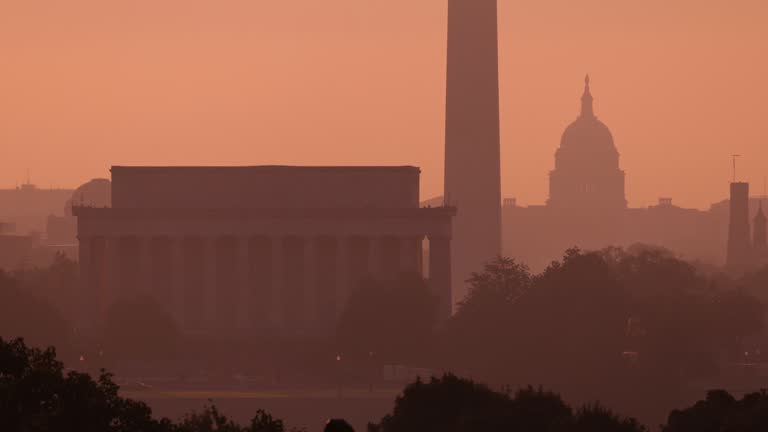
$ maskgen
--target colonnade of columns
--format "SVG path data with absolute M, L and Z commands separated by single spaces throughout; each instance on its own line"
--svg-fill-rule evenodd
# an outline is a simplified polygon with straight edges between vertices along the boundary
M 109 307 L 120 299 L 140 295 L 152 296 L 171 313 L 183 329 L 190 331 L 263 330 L 316 333 L 330 330 L 342 310 L 349 294 L 361 280 L 368 276 L 378 279 L 394 277 L 403 272 L 422 274 L 422 236 L 341 237 L 325 236 L 254 236 L 242 237 L 227 235 L 214 237 L 192 236 L 158 236 L 113 235 L 80 238 L 80 263 L 85 285 L 84 308 L 96 318 L 103 317 Z M 429 236 L 430 287 L 440 300 L 442 313 L 448 317 L 451 308 L 450 265 L 450 238 Z

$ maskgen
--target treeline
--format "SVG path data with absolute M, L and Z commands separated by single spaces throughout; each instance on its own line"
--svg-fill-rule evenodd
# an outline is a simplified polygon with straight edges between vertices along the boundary
M 284 338 L 254 335 L 244 339 L 218 337 L 214 335 L 185 335 L 166 307 L 147 294 L 121 297 L 107 308 L 104 322 L 96 329 L 81 329 L 77 327 L 79 309 L 80 283 L 78 264 L 63 255 L 58 255 L 49 267 L 20 269 L 12 271 L 0 270 L 0 336 L 9 339 L 22 337 L 33 346 L 56 346 L 60 357 L 66 366 L 96 373 L 103 367 L 122 375 L 142 375 L 146 373 L 162 375 L 177 379 L 205 371 L 212 380 L 229 379 L 236 373 L 266 376 L 273 381 L 293 379 L 298 381 L 317 376 L 322 380 L 329 380 L 337 375 L 332 371 L 337 352 L 335 345 L 327 340 Z M 300 363 L 301 359 L 309 359 L 306 367 Z
M 384 285 L 373 283 L 356 291 L 340 324 L 338 338 L 344 352 L 357 352 L 360 359 L 368 352 L 375 352 L 382 362 L 425 365 L 435 370 L 450 371 L 488 383 L 518 387 L 530 384 L 558 389 L 570 401 L 601 401 L 625 412 L 633 412 L 644 419 L 661 419 L 670 408 L 692 400 L 700 390 L 693 387 L 723 378 L 725 365 L 742 363 L 747 351 L 752 362 L 764 343 L 764 306 L 755 294 L 768 285 L 757 273 L 736 281 L 720 273 L 706 274 L 665 250 L 637 246 L 627 251 L 613 248 L 595 252 L 568 250 L 561 261 L 554 262 L 539 274 L 533 274 L 525 265 L 501 256 L 468 280 L 469 292 L 453 317 L 441 326 L 434 321 L 435 301 L 422 281 L 408 276 Z
M 518 389 L 530 385 L 556 389 L 570 402 L 598 401 L 649 422 L 662 421 L 670 409 L 693 400 L 705 388 L 720 387 L 725 365 L 761 361 L 761 353 L 766 353 L 763 303 L 768 295 L 768 268 L 735 279 L 711 269 L 702 269 L 661 249 L 637 246 L 626 250 L 613 248 L 592 252 L 570 250 L 540 273 L 533 273 L 523 264 L 500 256 L 468 280 L 469 292 L 448 322 L 438 322 L 436 298 L 418 275 L 400 275 L 387 281 L 363 281 L 351 296 L 333 337 L 326 340 L 253 338 L 238 340 L 184 336 L 166 310 L 149 298 L 124 299 L 111 307 L 101 333 L 87 338 L 75 332 L 72 302 L 77 285 L 77 265 L 62 257 L 50 268 L 0 275 L 0 337 L 24 336 L 36 346 L 60 346 L 67 364 L 86 358 L 76 366 L 94 371 L 103 366 L 122 374 L 127 367 L 163 367 L 176 373 L 203 369 L 226 380 L 233 372 L 266 376 L 273 382 L 317 382 L 372 385 L 381 380 L 383 365 L 411 365 L 439 372 L 452 372 L 498 388 L 508 385 Z M 754 385 L 747 376 L 742 387 Z
M 71 349 L 75 332 L 74 323 L 79 288 L 79 274 L 78 265 L 61 254 L 57 254 L 51 266 L 43 268 L 18 269 L 11 272 L 0 270 L 0 336 L 7 338 L 23 337 L 30 343 L 37 346 L 57 346 L 64 350 L 67 357 L 74 354 Z
M 645 432 L 650 430 L 633 418 L 620 416 L 598 403 L 589 403 L 575 409 L 565 403 L 559 395 L 545 390 L 528 387 L 515 391 L 497 392 L 475 382 L 452 375 L 445 375 L 441 378 L 433 378 L 428 382 L 418 381 L 406 387 L 402 394 L 396 399 L 393 411 L 378 423 L 369 425 L 368 432 L 412 432 L 435 431 L 468 432 L 524 431 L 531 432 Z M 755 432 L 768 430 L 768 394 L 764 391 L 749 394 L 738 400 L 726 392 L 719 390 L 709 392 L 706 398 L 685 409 L 672 411 L 668 416 L 667 422 L 659 426 L 660 432 Z
M 257 410 L 249 423 L 242 425 L 227 417 L 214 406 L 187 415 L 175 421 L 167 418 L 155 418 L 146 403 L 121 397 L 111 375 L 103 371 L 97 379 L 75 371 L 67 371 L 57 358 L 53 348 L 42 350 L 27 347 L 21 339 L 7 342 L 0 338 L 0 430 L 11 432 L 35 431 L 122 432 L 270 432 L 300 431 L 287 428 L 283 421 L 262 410 Z M 498 392 L 469 380 L 448 374 L 427 382 L 417 381 L 407 386 L 396 400 L 391 414 L 368 426 L 368 432 L 413 432 L 436 431 L 465 432 L 497 432 L 518 430 L 532 432 L 644 432 L 649 430 L 633 418 L 622 417 L 597 403 L 588 404 L 573 410 L 558 394 L 530 387 L 515 391 Z M 705 399 L 686 409 L 673 411 L 661 429 L 665 432 L 754 432 L 768 430 L 768 392 L 748 394 L 740 400 L 723 391 L 711 391 Z
M 57 359 L 54 347 L 43 350 L 27 347 L 23 340 L 17 339 L 8 342 L 0 338 L 0 430 L 11 432 L 36 431 L 122 432 L 282 432 L 288 431 L 282 421 L 263 411 L 257 410 L 249 425 L 243 426 L 228 418 L 212 406 L 200 412 L 192 412 L 175 422 L 166 418 L 154 419 L 151 410 L 145 403 L 120 397 L 118 393 L 119 387 L 114 383 L 110 374 L 103 371 L 96 380 L 87 374 L 65 369 L 63 363 Z

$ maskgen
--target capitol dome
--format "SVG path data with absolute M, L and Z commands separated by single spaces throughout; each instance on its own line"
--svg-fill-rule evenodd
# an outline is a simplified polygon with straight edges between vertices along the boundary
M 593 98 L 591 93 L 589 75 L 585 80 L 585 88 L 581 100 L 581 112 L 577 119 L 568 126 L 563 133 L 559 147 L 555 155 L 555 168 L 550 174 L 550 194 L 549 205 L 563 207 L 618 207 L 623 208 L 627 206 L 624 194 L 624 173 L 619 166 L 619 154 L 614 143 L 614 139 L 608 127 L 595 116 L 593 106 Z
M 618 153 L 614 145 L 612 134 L 606 125 L 595 117 L 587 117 L 581 116 L 566 128 L 561 139 L 561 148 L 571 148 L 584 145 L 593 147 L 592 150 L 600 150 Z
M 609 167 L 613 169 L 618 169 L 619 163 L 619 154 L 614 144 L 613 136 L 607 126 L 594 115 L 593 106 L 593 98 L 590 91 L 589 82 L 589 76 L 585 80 L 585 89 L 582 98 L 582 107 L 581 112 L 577 119 L 566 128 L 562 136 L 559 149 L 556 154 L 556 168 L 589 169 Z

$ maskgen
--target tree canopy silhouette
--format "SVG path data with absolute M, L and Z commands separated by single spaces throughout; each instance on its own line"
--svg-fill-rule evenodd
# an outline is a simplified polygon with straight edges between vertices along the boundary
M 436 322 L 437 299 L 429 290 L 426 283 L 420 276 L 413 274 L 402 274 L 398 278 L 383 282 L 377 282 L 369 279 L 362 282 L 357 290 L 352 293 L 337 326 L 337 338 L 341 351 L 346 355 L 367 357 L 371 352 L 381 361 L 405 363 L 421 361 L 434 335 Z
M 0 338 L 0 430 L 11 432 L 42 431 L 121 432 L 286 432 L 283 422 L 262 410 L 258 410 L 248 426 L 242 426 L 221 414 L 215 406 L 206 407 L 202 412 L 188 414 L 175 424 L 167 418 L 153 419 L 151 410 L 145 403 L 120 397 L 118 393 L 119 388 L 112 380 L 112 375 L 103 371 L 95 381 L 90 375 L 74 371 L 66 371 L 52 347 L 45 350 L 27 347 L 22 338 L 7 342 Z
M 73 371 L 65 372 L 63 365 L 57 358 L 53 347 L 43 351 L 27 347 L 20 338 L 10 342 L 0 341 L 0 430 L 11 431 L 52 430 L 67 430 L 85 432 L 151 432 L 170 431 L 171 424 L 167 419 L 155 420 L 151 417 L 151 411 L 144 403 L 118 397 L 118 387 L 113 383 L 109 374 L 103 373 L 94 381 L 89 375 Z
M 633 432 L 646 431 L 644 427 L 632 419 L 621 417 L 598 405 L 593 405 L 580 409 L 576 413 L 556 394 L 528 387 L 513 394 L 496 392 L 483 385 L 451 375 L 446 375 L 440 378 L 432 378 L 430 382 L 417 381 L 409 385 L 396 400 L 392 413 L 387 415 L 377 424 L 369 424 L 368 432 L 420 432 L 424 431 L 467 432 L 486 432 L 518 430 L 533 432 L 568 432 L 572 431 Z
M 109 357 L 126 361 L 141 361 L 164 360 L 172 359 L 177 352 L 181 336 L 173 317 L 156 301 L 150 296 L 140 296 L 120 300 L 111 306 L 106 316 L 103 333 L 104 346 Z
M 70 324 L 57 308 L 36 293 L 16 277 L 0 271 L 0 337 L 9 338 L 23 337 L 38 345 L 65 345 L 72 335 Z
M 764 306 L 744 291 L 721 286 L 669 252 L 649 247 L 635 247 L 629 250 L 614 248 L 591 252 L 574 249 L 567 251 L 562 260 L 554 262 L 539 274 L 533 276 L 525 266 L 507 258 L 499 257 L 468 280 L 469 292 L 441 336 L 442 367 L 488 382 L 520 386 L 531 384 L 556 388 L 571 400 L 603 400 L 624 408 L 652 410 L 660 417 L 667 408 L 679 404 L 685 383 L 716 374 L 722 358 L 737 356 L 742 351 L 740 341 L 762 330 Z M 661 387 L 667 389 L 662 396 L 657 393 Z
M 669 416 L 667 424 L 663 427 L 662 432 L 755 432 L 768 430 L 768 394 L 765 390 L 745 395 L 740 401 L 725 391 L 721 390 L 709 391 L 705 400 L 699 401 L 689 408 L 673 411 Z

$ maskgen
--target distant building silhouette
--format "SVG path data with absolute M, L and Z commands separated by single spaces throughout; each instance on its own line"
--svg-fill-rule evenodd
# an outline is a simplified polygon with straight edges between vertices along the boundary
M 761 201 L 757 213 L 753 219 L 753 243 L 752 245 L 755 253 L 760 256 L 764 256 L 767 253 L 768 239 L 767 225 L 768 221 L 763 211 L 762 204 L 762 199 Z
M 555 155 L 555 168 L 550 174 L 550 193 L 548 205 L 552 207 L 571 209 L 586 208 L 593 209 L 622 209 L 627 207 L 625 196 L 625 174 L 619 167 L 619 154 L 615 146 L 611 132 L 594 114 L 593 99 L 590 90 L 589 75 L 585 80 L 585 87 L 581 102 L 581 112 L 577 119 L 567 127 L 562 137 L 560 146 Z
M 448 41 L 444 202 L 459 209 L 454 225 L 453 282 L 456 299 L 462 299 L 465 292 L 464 282 L 472 272 L 480 269 L 485 262 L 493 258 L 501 252 L 500 134 L 499 113 L 499 81 L 497 15 L 497 0 L 448 0 Z
M 39 237 L 32 235 L 22 235 L 7 233 L 0 235 L 0 269 L 7 271 L 16 270 L 20 268 L 48 265 L 50 256 L 44 254 L 42 249 L 39 246 L 40 241 Z
M 35 234 L 45 233 L 47 220 L 50 215 L 63 216 L 65 203 L 70 197 L 73 191 L 69 189 L 40 188 L 28 182 L 17 187 L 10 189 L 0 189 L 0 221 L 14 224 L 16 232 L 20 234 Z
M 726 261 L 726 268 L 733 273 L 739 273 L 755 269 L 768 263 L 768 220 L 763 211 L 763 197 L 756 199 L 749 199 L 749 184 L 742 182 L 731 183 L 729 206 L 728 239 Z M 754 211 L 754 201 L 757 201 L 757 210 Z M 750 215 L 754 215 L 751 219 L 753 223 L 750 227 Z
M 121 298 L 148 293 L 172 313 L 185 331 L 244 333 L 259 332 L 320 335 L 329 333 L 349 294 L 363 277 L 385 278 L 396 277 L 400 272 L 422 272 L 422 240 L 429 239 L 429 282 L 439 302 L 443 319 L 450 315 L 451 299 L 450 257 L 453 207 L 419 208 L 419 169 L 415 167 L 112 167 L 111 208 L 73 205 L 73 212 L 78 219 L 79 258 L 83 288 L 83 318 L 96 325 L 109 306 Z
M 504 254 L 522 261 L 539 270 L 560 257 L 564 250 L 576 246 L 589 249 L 645 243 L 667 247 L 692 259 L 703 259 L 713 262 L 722 262 L 724 256 L 725 230 L 728 215 L 727 202 L 715 204 L 709 212 L 677 207 L 669 196 L 660 198 L 658 204 L 644 208 L 627 208 L 624 184 L 625 173 L 619 168 L 619 154 L 609 129 L 595 117 L 590 83 L 586 81 L 580 116 L 566 128 L 555 156 L 555 166 L 550 175 L 550 195 L 546 205 L 521 206 L 515 198 L 504 198 L 502 212 L 502 241 Z M 460 235 L 462 205 L 456 202 L 458 209 L 457 222 L 454 226 L 455 238 Z M 478 220 L 464 227 L 471 235 L 471 228 L 484 226 L 478 212 Z M 454 262 L 475 262 L 457 252 Z M 454 199 L 439 197 L 423 202 L 433 204 Z M 476 262 L 473 267 L 463 272 L 481 270 L 482 262 Z M 461 278 L 455 272 L 454 284 L 460 284 Z M 458 249 L 459 240 L 454 240 L 454 252 Z M 487 215 L 486 219 L 493 225 L 494 218 Z M 457 289 L 455 296 L 464 296 Z M 446 164 L 446 177 L 450 170 Z M 495 189 L 489 188 L 494 196 Z
M 50 215 L 47 221 L 46 230 L 47 236 L 46 240 L 49 247 L 56 247 L 70 255 L 70 247 L 76 246 L 77 242 L 76 236 L 77 232 L 77 219 L 72 214 L 72 206 L 108 207 L 111 206 L 111 189 L 109 180 L 96 178 L 89 181 L 76 188 L 71 194 L 69 199 L 64 204 L 64 215 Z
M 730 204 L 728 240 L 726 266 L 733 271 L 739 271 L 749 267 L 751 260 L 750 230 L 749 211 L 749 184 L 742 182 L 733 182 L 730 186 Z
M 732 186 L 733 199 L 715 203 L 706 211 L 682 208 L 674 204 L 672 197 L 660 197 L 657 205 L 640 208 L 628 208 L 625 193 L 625 173 L 619 168 L 619 154 L 610 131 L 594 114 L 594 98 L 587 77 L 579 117 L 566 128 L 555 156 L 555 167 L 550 173 L 550 195 L 546 205 L 523 206 L 513 197 L 501 199 L 503 253 L 523 262 L 540 271 L 569 248 L 596 249 L 612 246 L 629 246 L 639 243 L 666 247 L 688 259 L 720 265 L 726 262 L 737 272 L 768 263 L 768 247 L 766 243 L 766 222 L 761 199 L 749 198 L 747 184 Z M 474 214 L 479 218 L 462 231 L 459 224 L 455 224 L 455 235 L 483 225 L 479 212 Z M 471 262 L 481 256 L 456 253 L 454 264 Z M 471 268 L 454 274 L 454 283 L 462 286 L 460 273 L 481 270 L 481 262 Z M 423 203 L 428 206 L 453 199 L 438 196 Z M 754 217 L 754 230 L 750 230 L 749 216 Z M 461 220 L 462 206 L 457 202 L 459 216 L 457 222 Z M 446 186 L 450 168 L 446 163 Z M 465 293 L 457 291 L 454 296 L 458 299 Z M 494 217 L 486 215 L 492 226 Z M 496 188 L 487 187 L 494 196 Z M 480 183 L 466 182 L 474 187 Z
M 619 168 L 619 155 L 610 130 L 594 116 L 592 91 L 587 81 L 581 101 L 582 105 L 579 117 L 566 128 L 555 156 L 555 167 L 550 174 L 550 195 L 546 205 L 521 206 L 515 198 L 505 198 L 502 213 L 504 254 L 520 260 L 539 270 L 561 256 L 565 249 L 576 246 L 585 249 L 596 249 L 611 246 L 629 246 L 636 243 L 644 243 L 666 247 L 692 260 L 700 260 L 719 265 L 726 261 L 730 205 L 727 200 L 714 204 L 706 211 L 677 207 L 669 196 L 660 198 L 658 204 L 643 208 L 627 208 L 624 184 L 625 173 Z M 749 215 L 755 215 L 760 212 L 757 199 L 748 200 L 748 187 L 735 185 L 736 225 L 734 229 L 733 260 L 739 263 L 754 262 L 754 256 L 750 255 Z M 759 214 L 755 223 L 754 242 L 757 246 L 762 235 Z
M 11 189 L 0 189 L 0 252 L 0 268 L 7 271 L 28 267 L 45 267 L 50 265 L 56 253 L 63 253 L 74 259 L 77 255 L 74 236 L 75 232 L 74 218 L 67 218 L 65 204 L 72 195 L 73 191 L 69 189 L 39 188 L 28 179 L 25 183 Z M 68 245 L 61 248 L 60 240 L 66 236 Z

